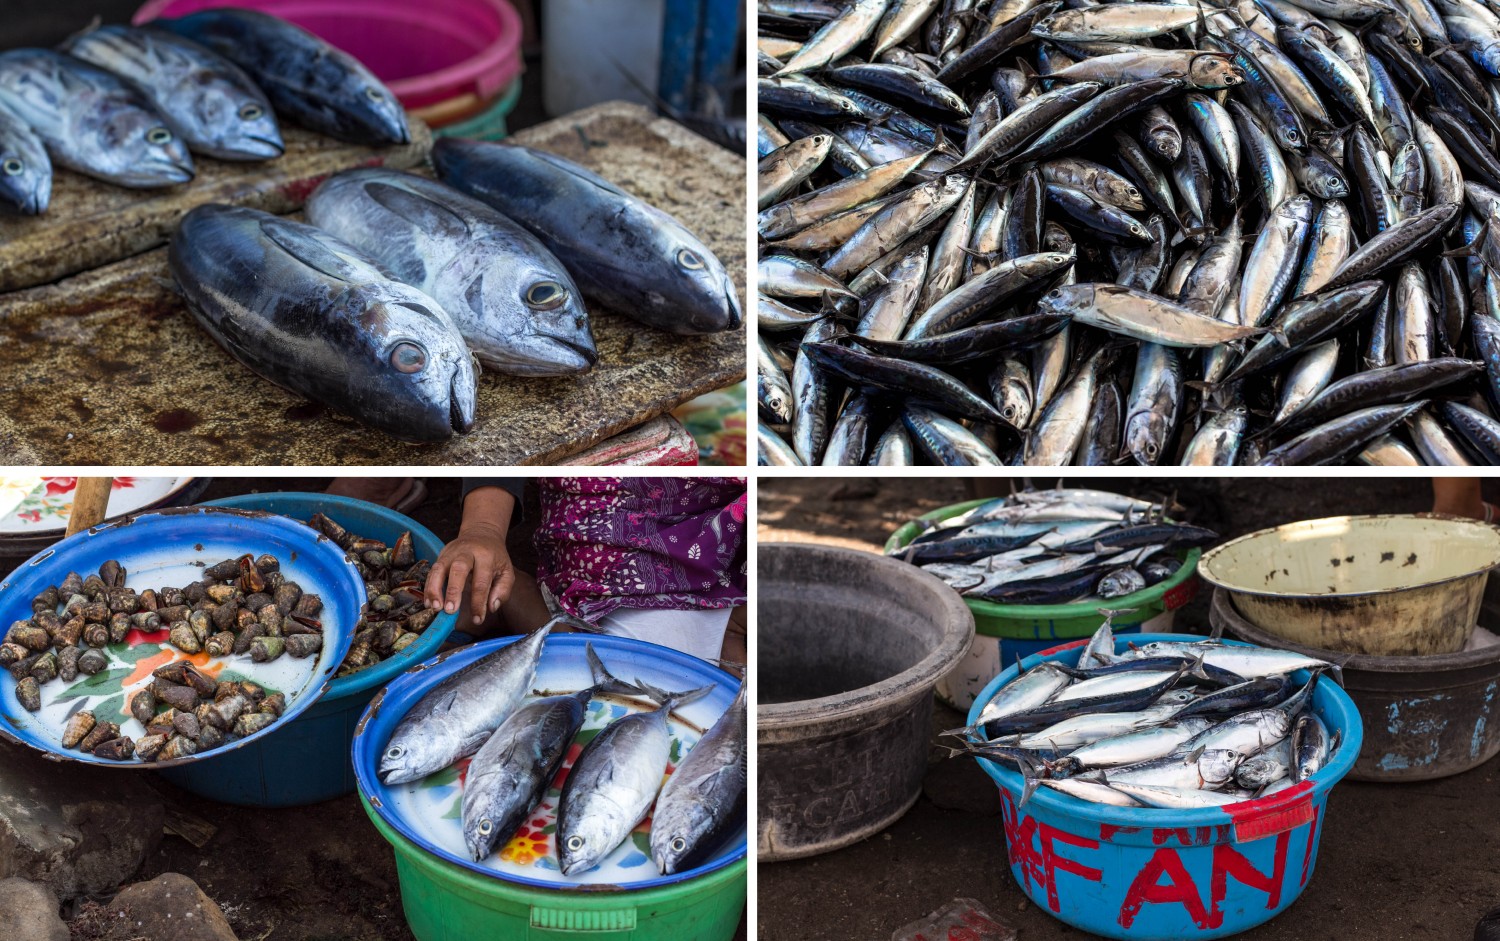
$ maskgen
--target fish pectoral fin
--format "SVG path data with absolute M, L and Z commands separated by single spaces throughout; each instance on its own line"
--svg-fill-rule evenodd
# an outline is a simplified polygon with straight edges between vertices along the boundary
M 262 232 L 268 239 L 297 261 L 331 278 L 346 282 L 365 280 L 368 274 L 351 259 L 338 252 L 321 238 L 301 227 L 295 228 L 279 218 L 262 220 L 259 225 Z
M 432 714 L 446 714 L 451 711 L 457 696 L 457 690 L 453 689 L 440 694 L 432 703 Z
M 393 214 L 417 227 L 421 231 L 447 239 L 468 239 L 472 237 L 471 229 L 466 220 L 456 212 L 431 199 L 403 188 L 379 181 L 372 181 L 364 184 L 365 191 L 374 201 Z

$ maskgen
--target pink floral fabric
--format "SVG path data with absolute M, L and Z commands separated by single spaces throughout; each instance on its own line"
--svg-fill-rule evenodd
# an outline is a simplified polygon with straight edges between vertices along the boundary
M 746 600 L 746 534 L 747 496 L 744 478 L 703 477 L 651 478 L 564 477 L 539 479 L 541 517 L 535 536 L 539 558 L 538 577 L 569 613 L 592 622 L 620 608 L 709 609 L 743 605 Z

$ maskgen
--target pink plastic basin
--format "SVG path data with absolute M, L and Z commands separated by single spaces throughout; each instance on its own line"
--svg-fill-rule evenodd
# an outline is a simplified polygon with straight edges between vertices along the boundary
M 179 17 L 210 8 L 232 6 L 261 10 L 300 26 L 359 59 L 381 79 L 408 109 L 416 109 L 472 94 L 481 101 L 494 100 L 522 71 L 520 47 L 522 28 L 520 17 L 506 0 L 260 0 L 148 0 L 132 18 L 136 26 L 163 17 Z

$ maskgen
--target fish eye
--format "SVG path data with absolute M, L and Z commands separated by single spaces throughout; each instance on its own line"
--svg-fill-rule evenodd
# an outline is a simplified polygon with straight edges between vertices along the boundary
M 677 261 L 683 267 L 690 270 L 701 270 L 706 267 L 703 261 L 695 252 L 685 248 L 680 250 L 677 255 Z
M 390 362 L 392 366 L 402 373 L 411 374 L 419 372 L 425 367 L 427 360 L 427 352 L 415 342 L 404 340 L 397 343 L 392 349 L 390 355 Z
M 157 127 L 149 130 L 146 135 L 146 140 L 150 143 L 156 145 L 164 145 L 168 143 L 173 139 L 170 131 L 163 127 Z
M 4 161 L 3 165 L 0 165 L 6 175 L 13 176 L 18 176 L 24 171 L 24 165 L 20 159 L 12 158 Z
M 386 757 L 393 760 L 398 759 L 404 754 L 404 748 L 400 746 L 391 746 L 386 753 Z
M 1294 143 L 1300 140 L 1300 133 L 1295 129 L 1288 129 L 1286 133 L 1288 141 Z
M 238 113 L 241 119 L 248 121 L 256 120 L 263 116 L 265 112 L 260 105 L 253 103 L 242 106 Z
M 527 305 L 535 309 L 544 310 L 552 310 L 561 306 L 568 299 L 568 292 L 560 283 L 553 281 L 542 281 L 531 286 L 526 292 L 525 299 Z
M 1133 198 L 1139 198 L 1140 194 L 1136 188 L 1132 186 L 1127 186 L 1126 191 L 1127 195 Z
M 1062 297 L 1062 291 L 1059 289 L 1055 289 L 1050 292 L 1048 296 L 1055 299 Z
M 574 851 L 581 849 L 584 845 L 584 841 L 582 837 L 576 835 L 569 838 L 567 842 L 567 848 Z
M 685 839 L 681 837 L 677 837 L 672 840 L 671 845 L 672 850 L 679 853 L 686 849 L 686 843 Z
M 484 835 L 488 835 L 493 829 L 493 825 L 490 819 L 487 818 L 480 821 L 478 828 L 479 832 Z
M 380 89 L 373 87 L 367 87 L 365 90 L 366 97 L 372 101 L 378 102 L 384 100 L 384 95 Z

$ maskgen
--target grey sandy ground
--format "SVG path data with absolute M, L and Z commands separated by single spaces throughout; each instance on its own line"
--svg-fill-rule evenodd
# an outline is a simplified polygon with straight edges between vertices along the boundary
M 1331 796 L 1315 873 L 1299 901 L 1265 926 L 1238 936 L 1249 941 L 1467 939 L 1480 915 L 1500 902 L 1500 815 L 1495 814 L 1500 763 L 1493 761 L 1467 774 L 1424 784 L 1384 785 L 1343 782 Z M 972 760 L 933 761 L 919 803 L 897 824 L 867 841 L 823 857 L 760 866 L 758 937 L 764 941 L 879 941 L 958 896 L 970 896 L 1019 930 L 1023 941 L 1090 937 L 1029 904 L 1008 870 L 996 788 Z M 952 480 L 882 480 L 873 488 L 851 480 L 761 480 L 759 490 L 761 537 L 815 539 L 877 545 L 907 515 L 966 498 L 963 484 Z M 1416 511 L 1431 505 L 1429 484 L 1419 477 L 1411 480 L 1178 481 L 1152 484 L 1151 492 L 1171 492 L 1200 510 L 1191 520 L 1235 534 L 1297 519 L 1346 513 Z M 1178 625 L 1207 624 L 1203 597 L 1181 613 Z M 933 730 L 962 725 L 958 712 L 938 706 Z M 1128 479 L 1115 479 L 1110 488 L 1144 493 Z M 843 499 L 830 498 L 841 486 Z

